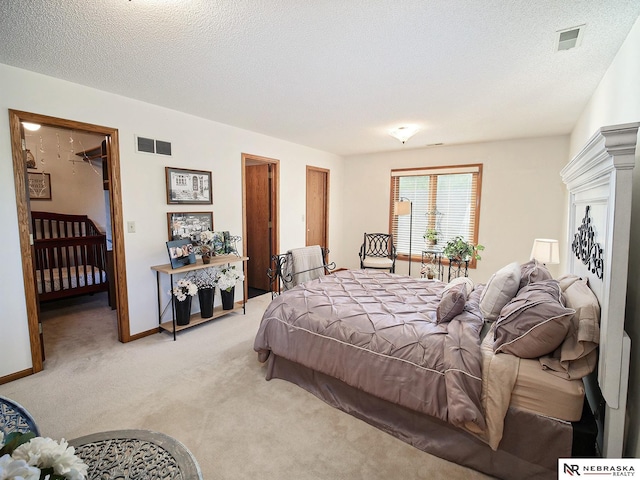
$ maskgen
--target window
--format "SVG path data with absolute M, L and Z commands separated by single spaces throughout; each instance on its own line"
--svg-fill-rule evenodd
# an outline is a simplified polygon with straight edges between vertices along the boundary
M 424 235 L 427 230 L 436 230 L 438 234 L 438 246 L 444 246 L 447 241 L 459 235 L 472 243 L 477 244 L 479 217 L 482 164 L 460 166 L 391 170 L 391 213 L 390 224 L 399 258 L 408 259 L 409 253 L 418 260 L 426 245 Z M 396 215 L 394 209 L 395 202 L 400 200 L 411 201 L 412 215 Z M 409 238 L 411 230 L 411 243 Z

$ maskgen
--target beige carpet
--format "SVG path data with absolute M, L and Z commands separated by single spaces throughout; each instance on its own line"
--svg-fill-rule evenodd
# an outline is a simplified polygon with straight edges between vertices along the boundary
M 263 368 L 252 349 L 253 340 L 263 312 L 270 300 L 270 294 L 248 300 L 246 315 L 235 313 L 179 333 L 177 341 L 164 332 L 127 344 L 117 343 L 115 315 L 102 295 L 94 295 L 77 302 L 62 301 L 42 310 L 46 358 L 44 372 L 0 386 L 0 394 L 16 400 L 28 409 L 37 420 L 43 436 L 69 439 L 99 431 L 138 428 L 163 432 L 176 438 L 186 445 L 197 458 L 205 479 L 332 479 L 479 479 L 487 476 L 427 454 L 328 405 L 295 385 L 281 380 L 265 381 Z

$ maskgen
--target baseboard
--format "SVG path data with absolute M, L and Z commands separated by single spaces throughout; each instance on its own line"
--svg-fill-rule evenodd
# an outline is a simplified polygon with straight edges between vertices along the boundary
M 126 343 L 140 339 L 151 335 L 159 333 L 160 331 L 159 327 L 157 327 L 134 335 L 130 335 L 128 341 L 122 343 Z
M 1 377 L 0 378 L 0 384 L 4 384 L 33 374 L 33 368 L 30 368 Z

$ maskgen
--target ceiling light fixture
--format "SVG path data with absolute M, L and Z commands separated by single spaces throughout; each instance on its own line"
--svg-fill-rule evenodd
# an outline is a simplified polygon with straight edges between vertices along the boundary
M 408 125 L 406 126 L 401 126 L 396 128 L 389 131 L 389 134 L 400 141 L 404 144 L 405 142 L 419 131 L 418 127 L 414 125 Z
M 41 125 L 33 123 L 27 122 L 22 122 L 24 128 L 30 131 L 36 131 L 40 129 L 41 127 Z

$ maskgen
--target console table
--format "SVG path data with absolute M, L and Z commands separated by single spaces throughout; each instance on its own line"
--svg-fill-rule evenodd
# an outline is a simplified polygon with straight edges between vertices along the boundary
M 216 267 L 227 264 L 242 262 L 242 266 L 243 274 L 245 271 L 245 263 L 249 257 L 242 257 L 232 254 L 220 255 L 211 257 L 210 263 L 205 264 L 200 257 L 195 263 L 172 269 L 171 264 L 167 264 L 152 266 L 151 269 L 156 271 L 157 285 L 158 311 L 159 325 L 160 329 L 172 333 L 175 341 L 177 331 L 189 328 L 209 321 L 235 311 L 241 310 L 246 314 L 246 298 L 244 286 L 242 289 L 243 293 L 243 298 L 242 302 L 235 302 L 232 310 L 223 310 L 221 306 L 215 306 L 212 317 L 205 318 L 201 318 L 199 314 L 192 314 L 189 324 L 185 325 L 176 325 L 175 302 L 173 294 L 169 303 L 163 309 L 161 301 L 161 274 L 165 274 L 169 275 L 170 281 L 170 285 L 173 286 L 173 276 L 190 272 L 196 270 Z M 163 315 L 169 306 L 171 306 L 172 314 L 172 321 L 161 322 Z

